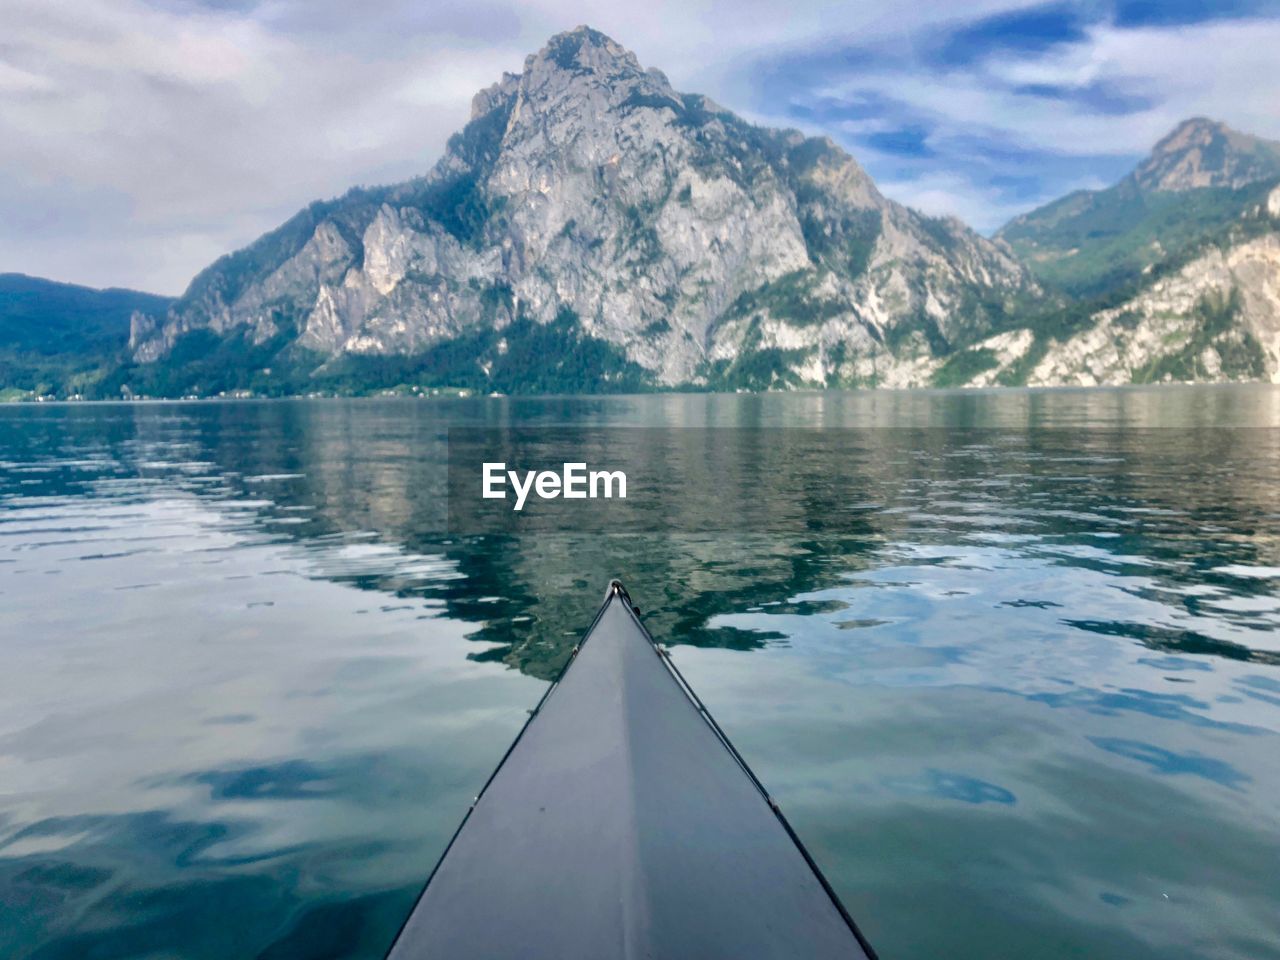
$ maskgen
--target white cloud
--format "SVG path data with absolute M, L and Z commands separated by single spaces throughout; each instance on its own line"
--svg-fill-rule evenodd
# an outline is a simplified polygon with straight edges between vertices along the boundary
M 769 0 L 584 4 L 545 0 L 506 6 L 499 0 L 399 0 L 372 6 L 336 0 L 281 0 L 205 7 L 183 0 L 2 0 L 5 7 L 0 96 L 0 267 L 93 284 L 123 284 L 174 293 L 216 255 L 249 242 L 313 199 L 337 195 L 353 184 L 394 181 L 427 171 L 448 137 L 466 121 L 473 93 L 519 66 L 552 34 L 586 21 L 614 36 L 686 89 L 702 90 L 741 108 L 751 104 L 734 96 L 738 60 L 836 32 L 866 34 L 954 16 L 949 4 L 933 0 L 904 11 L 888 0 L 856 4 L 797 2 L 782 10 Z M 1020 0 L 985 0 L 979 9 L 994 9 Z
M 960 174 L 939 172 L 925 174 L 912 179 L 882 180 L 878 185 L 882 192 L 900 202 L 932 216 L 954 216 L 979 232 L 991 233 L 1020 213 L 1048 202 L 1069 191 L 1083 189 L 1096 189 L 1105 185 L 1090 177 L 1069 184 L 1063 189 L 1046 192 L 1030 200 L 1010 200 L 999 190 Z
M 1089 30 L 1081 41 L 1057 46 L 1037 55 L 997 56 L 943 72 L 924 71 L 911 64 L 862 70 L 813 91 L 814 97 L 857 103 L 872 95 L 893 100 L 903 113 L 929 118 L 929 144 L 937 149 L 937 168 L 950 164 L 967 169 L 982 162 L 964 145 L 979 141 L 1060 157 L 1138 157 L 1187 116 L 1206 115 L 1249 133 L 1280 140 L 1280 79 L 1274 71 L 1274 51 L 1280 48 L 1280 21 L 1257 19 L 1165 28 L 1123 29 L 1105 23 Z M 1094 188 L 1105 185 L 1081 176 L 1069 176 L 1034 200 L 1010 201 L 975 177 L 942 169 L 881 182 L 885 194 L 932 213 L 952 213 L 981 230 L 990 230 L 1015 215 L 1073 189 Z M 1150 106 L 1117 115 L 1093 109 L 1087 101 L 1032 96 L 1014 91 L 1020 85 L 1044 85 L 1083 92 L 1095 86 L 1148 98 Z M 856 137 L 893 127 L 890 117 L 839 123 L 836 128 Z
M 466 121 L 471 95 L 521 59 L 514 50 L 450 46 L 426 37 L 419 47 L 380 59 L 324 48 L 240 15 L 217 13 L 180 14 L 135 3 L 44 0 L 37 6 L 21 6 L 6 44 L 11 69 L 45 79 L 40 85 L 5 83 L 11 72 L 0 72 L 0 176 L 6 184 L 0 267 L 96 284 L 125 284 L 174 293 L 215 256 L 248 242 L 311 200 L 338 194 L 356 183 L 407 177 L 427 170 L 450 133 Z M 80 196 L 84 209 L 58 202 L 58 216 L 40 221 L 39 211 L 67 192 Z
M 18 68 L 0 60 L 0 94 L 27 94 L 44 92 L 50 90 L 52 85 L 48 78 L 32 72 Z
M 1187 116 L 1202 114 L 1220 119 L 1237 128 L 1261 136 L 1280 138 L 1280 80 L 1276 72 L 1276 51 L 1280 49 L 1280 20 L 1251 20 L 1163 30 L 1101 30 L 1091 38 L 1105 77 L 1139 77 L 1160 91 L 1163 103 L 1150 112 L 1159 118 L 1162 133 Z
M 763 106 L 755 99 L 755 65 L 774 55 L 840 40 L 907 39 L 940 23 L 1026 5 L 1025 0 L 985 0 L 957 13 L 954 3 L 880 0 L 858 3 L 705 0 L 605 3 L 397 0 L 372 7 L 333 0 L 265 0 L 257 5 L 201 7 L 187 0 L 3 0 L 5 35 L 0 44 L 0 267 L 95 284 L 123 284 L 174 293 L 215 256 L 246 243 L 311 200 L 339 194 L 352 185 L 392 181 L 425 172 L 468 115 L 471 96 L 557 32 L 587 21 L 634 49 L 644 64 L 662 67 L 678 87 L 707 93 L 749 117 Z M 1210 114 L 1250 131 L 1280 136 L 1270 52 L 1278 47 L 1280 24 L 1267 21 L 1141 31 L 1098 28 L 1079 44 L 947 75 L 881 70 L 832 84 L 834 93 L 874 89 L 936 117 L 939 145 L 978 133 L 1057 153 L 1138 153 L 1190 112 Z M 955 174 L 932 172 L 884 184 L 888 194 L 988 226 L 1010 206 L 998 192 Z M 1108 117 L 1007 93 L 1009 82 L 1084 85 L 1098 81 L 1143 83 L 1160 94 L 1160 103 L 1132 117 Z

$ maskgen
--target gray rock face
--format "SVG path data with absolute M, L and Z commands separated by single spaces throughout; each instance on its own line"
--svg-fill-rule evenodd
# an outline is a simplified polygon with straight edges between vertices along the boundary
M 129 346 L 138 363 L 163 362 L 182 336 L 197 331 L 233 340 L 259 364 L 313 371 L 352 356 L 406 356 L 446 348 L 484 377 L 507 348 L 508 327 L 568 323 L 578 336 L 606 342 L 656 384 L 774 387 L 1128 383 L 1152 380 L 1280 379 L 1280 146 L 1197 117 L 1178 125 L 1129 176 L 1108 190 L 1073 194 L 1013 222 L 992 242 L 952 220 L 926 217 L 885 198 L 854 160 L 829 140 L 753 126 L 700 95 L 681 94 L 614 41 L 585 27 L 555 37 L 523 66 L 473 98 L 471 119 L 427 175 L 312 205 L 246 249 L 223 258 L 199 275 L 164 317 L 134 315 Z M 1098 310 L 1087 305 L 1122 281 L 1129 293 Z M 1049 289 L 1043 291 L 1003 238 L 1016 245 Z M 1052 319 L 1066 305 L 1076 312 L 1069 324 Z
M 202 329 L 312 356 L 316 365 L 343 354 L 414 354 L 477 329 L 500 329 L 522 317 L 544 324 L 572 314 L 584 335 L 611 342 L 663 384 L 695 383 L 760 351 L 773 351 L 777 384 L 922 383 L 939 355 L 988 335 L 1004 304 L 1035 290 L 1026 272 L 1004 244 L 983 239 L 956 221 L 930 219 L 886 199 L 854 160 L 829 141 L 752 126 L 703 97 L 676 93 L 659 71 L 643 69 L 632 54 L 598 32 L 581 28 L 554 38 L 514 74 L 475 96 L 470 124 L 454 137 L 435 168 L 423 178 L 314 205 L 271 234 L 205 270 L 165 318 L 135 317 L 130 344 L 136 361 L 157 361 L 187 332 Z
M 1152 152 L 1134 171 L 1133 178 L 1140 189 L 1151 191 L 1181 191 L 1209 187 L 1239 188 L 1254 182 L 1280 176 L 1280 143 L 1240 133 L 1219 122 L 1198 117 L 1186 120 L 1156 144 Z
M 1159 381 L 1223 382 L 1244 380 L 1280 383 L 1280 232 L 1271 232 L 1220 248 L 1213 247 L 1178 271 L 1156 281 L 1121 306 L 1098 312 L 1089 328 L 1052 346 L 1030 372 L 1029 385 L 1090 385 Z M 1280 208 L 1280 187 L 1274 193 Z
M 979 344 L 984 355 L 967 357 L 969 368 L 983 367 L 968 383 L 1016 382 L 1037 385 L 1086 385 L 1181 381 L 1280 380 L 1280 186 L 1280 143 L 1249 136 L 1209 120 L 1193 117 L 1172 130 L 1130 174 L 1106 190 L 1076 192 L 1013 220 L 1000 232 L 1064 306 L 1059 316 L 1046 315 L 1033 335 Z

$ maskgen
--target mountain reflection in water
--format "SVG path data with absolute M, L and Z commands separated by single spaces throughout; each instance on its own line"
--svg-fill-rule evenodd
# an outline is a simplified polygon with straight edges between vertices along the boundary
M 870 938 L 886 957 L 1280 957 L 1276 870 L 1280 857 L 1280 499 L 1280 388 L 1095 391 L 101 405 L 0 408 L 0 955 L 18 957 L 379 957 L 469 801 L 590 619 L 609 576 L 622 577 L 685 673 L 777 797 Z M 445 530 L 445 440 L 449 426 L 732 427 L 761 453 L 743 458 L 733 494 L 662 503 L 650 532 L 451 536 Z M 797 436 L 805 427 L 803 459 L 776 446 Z

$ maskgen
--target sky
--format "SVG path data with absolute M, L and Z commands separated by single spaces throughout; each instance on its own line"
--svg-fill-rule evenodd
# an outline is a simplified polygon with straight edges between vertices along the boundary
M 1120 178 L 1179 120 L 1203 114 L 1250 133 L 1280 139 L 1280 0 L 1115 0 L 1078 3 L 773 0 L 657 0 L 593 3 L 558 0 L 390 0 L 0 0 L 0 272 L 16 271 L 72 282 L 179 294 L 198 270 L 275 226 L 312 200 L 427 172 L 449 136 L 467 121 L 472 94 L 520 65 L 553 34 L 587 22 L 636 52 L 643 65 L 661 67 L 678 89 L 706 94 L 752 121 L 829 135 L 853 153 L 889 196 L 933 214 L 953 214 L 983 232 L 1070 190 L 1105 186 Z

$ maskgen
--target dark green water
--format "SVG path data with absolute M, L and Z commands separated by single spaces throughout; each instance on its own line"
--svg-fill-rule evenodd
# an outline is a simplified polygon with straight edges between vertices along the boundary
M 451 832 L 616 574 L 626 579 L 649 624 L 781 805 L 884 958 L 1278 958 L 1280 944 L 1280 388 L 520 400 L 301 402 L 0 408 L 0 955 L 9 958 L 379 958 Z M 756 505 L 727 495 L 720 509 L 746 511 L 747 521 L 695 533 L 450 538 L 440 532 L 443 436 L 450 424 L 733 426 L 751 430 L 789 426 L 861 428 L 857 448 L 797 481 L 783 465 L 755 479 Z M 751 509 L 771 518 L 753 532 Z

